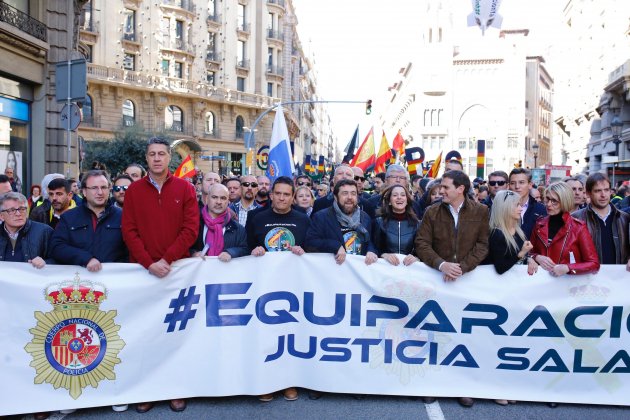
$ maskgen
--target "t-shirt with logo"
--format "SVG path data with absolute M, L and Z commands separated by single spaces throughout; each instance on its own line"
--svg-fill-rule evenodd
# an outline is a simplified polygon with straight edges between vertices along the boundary
M 255 214 L 253 219 L 247 223 L 248 231 L 248 245 L 251 250 L 261 245 L 268 252 L 274 252 L 289 251 L 291 246 L 297 245 L 303 248 L 307 230 L 310 224 L 310 218 L 304 213 L 292 209 L 291 211 L 285 214 L 280 214 L 273 211 L 273 209 L 267 209 Z
M 362 255 L 362 243 L 361 238 L 356 230 L 350 228 L 342 227 L 341 229 L 342 235 L 344 242 L 344 247 L 347 254 L 356 255 Z

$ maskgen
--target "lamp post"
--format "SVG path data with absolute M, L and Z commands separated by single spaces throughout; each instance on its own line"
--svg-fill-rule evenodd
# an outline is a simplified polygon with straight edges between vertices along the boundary
M 536 141 L 535 143 L 532 145 L 534 161 L 534 168 L 537 168 L 537 162 L 539 146 Z
M 619 146 L 621 143 L 621 132 L 623 127 L 623 123 L 617 114 L 612 120 L 610 124 L 613 140 L 612 140 L 616 147 L 616 151 L 617 161 L 619 161 Z M 612 180 L 612 185 L 615 186 L 615 163 L 613 163 Z

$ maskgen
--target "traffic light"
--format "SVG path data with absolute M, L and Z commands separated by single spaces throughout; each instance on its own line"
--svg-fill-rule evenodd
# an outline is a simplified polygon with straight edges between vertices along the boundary
M 366 115 L 370 115 L 372 111 L 372 100 L 368 100 L 366 103 L 366 109 L 365 111 Z

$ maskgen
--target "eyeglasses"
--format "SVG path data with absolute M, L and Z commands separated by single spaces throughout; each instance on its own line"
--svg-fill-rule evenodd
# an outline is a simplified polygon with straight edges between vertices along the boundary
M 1 211 L 6 213 L 10 215 L 14 215 L 18 212 L 22 213 L 26 213 L 28 207 L 22 206 L 21 207 L 2 210 Z
M 399 175 L 401 176 L 392 175 L 388 175 L 390 176 L 386 176 L 386 178 L 391 179 L 400 180 L 404 180 L 408 178 L 405 176 Z
M 358 176 L 354 176 L 354 180 L 357 181 L 365 181 L 366 178 L 364 177 Z
M 308 182 L 302 181 L 304 182 L 298 182 L 297 185 L 300 186 L 309 186 L 310 188 L 311 184 L 312 183 Z
M 552 198 L 545 198 L 543 201 L 545 205 L 549 204 L 555 207 L 556 206 L 560 205 L 560 201 L 557 200 Z
M 241 186 L 242 186 L 247 188 L 251 186 L 253 188 L 257 188 L 259 184 L 255 182 L 241 182 Z
M 324 187 L 320 188 L 317 188 L 317 191 L 324 191 L 328 190 Z
M 127 185 L 123 185 L 125 186 L 113 186 L 112 189 L 115 192 L 125 191 L 127 190 L 129 186 Z
M 109 187 L 107 186 L 94 186 L 90 187 L 85 187 L 85 189 L 92 191 L 108 191 L 109 189 Z
M 503 180 L 502 180 L 500 181 L 490 181 L 487 183 L 491 186 L 503 186 L 508 182 Z
M 506 201 L 509 196 L 513 196 L 516 194 L 513 191 L 509 190 L 507 190 L 504 194 L 504 201 Z

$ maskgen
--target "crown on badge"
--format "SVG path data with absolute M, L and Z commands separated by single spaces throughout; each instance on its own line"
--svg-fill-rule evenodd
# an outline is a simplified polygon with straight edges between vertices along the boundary
M 67 280 L 49 285 L 44 290 L 45 299 L 53 306 L 54 310 L 85 309 L 97 310 L 101 302 L 107 298 L 107 290 L 104 285 L 87 280 L 81 280 L 79 274 L 75 272 L 75 276 L 73 280 Z

